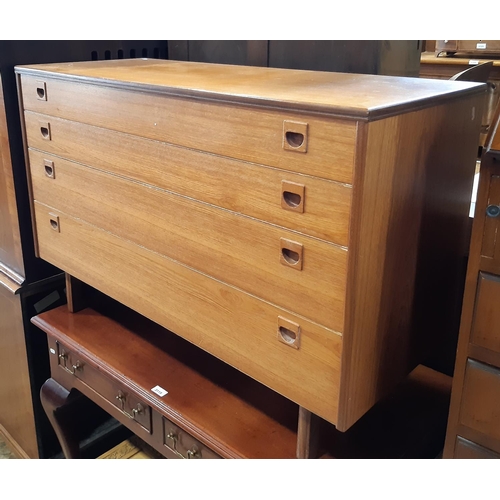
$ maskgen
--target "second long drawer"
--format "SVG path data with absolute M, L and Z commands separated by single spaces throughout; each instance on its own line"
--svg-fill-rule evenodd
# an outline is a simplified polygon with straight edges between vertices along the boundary
M 347 251 L 343 248 L 243 216 L 97 170 L 35 152 L 30 152 L 34 197 L 38 201 L 175 260 L 337 331 L 343 332 L 346 281 Z M 53 162 L 47 175 L 43 158 Z

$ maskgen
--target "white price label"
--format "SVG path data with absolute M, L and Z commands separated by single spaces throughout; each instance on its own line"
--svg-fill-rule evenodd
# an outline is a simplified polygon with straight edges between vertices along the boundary
M 469 65 L 477 65 L 481 62 L 478 60 L 469 60 Z
M 168 394 L 168 391 L 157 385 L 150 390 L 161 397 L 166 396 L 164 395 Z
M 485 43 L 477 43 L 476 46 L 477 49 L 485 49 L 487 48 L 487 44 Z

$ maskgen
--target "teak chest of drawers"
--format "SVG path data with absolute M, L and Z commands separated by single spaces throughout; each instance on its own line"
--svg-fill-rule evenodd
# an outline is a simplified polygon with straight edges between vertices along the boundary
M 417 365 L 422 355 L 421 347 L 432 347 L 433 335 L 440 335 L 456 314 L 456 303 L 439 299 L 460 285 L 460 270 L 467 246 L 467 219 L 485 86 L 480 84 L 150 60 L 124 60 L 17 67 L 23 111 L 37 244 L 40 257 L 149 318 L 345 431 Z

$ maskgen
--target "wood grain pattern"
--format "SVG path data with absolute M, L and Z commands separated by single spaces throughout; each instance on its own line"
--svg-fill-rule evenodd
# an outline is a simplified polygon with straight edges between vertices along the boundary
M 189 199 L 59 159 L 54 159 L 55 179 L 47 177 L 43 165 L 44 154 L 31 152 L 30 159 L 35 200 L 169 258 L 173 259 L 227 283 L 342 333 L 345 297 L 347 253 L 345 249 Z M 303 246 L 302 270 L 281 264 L 280 241 L 284 238 Z
M 226 458 L 294 458 L 296 433 L 277 420 L 260 409 L 263 398 L 277 407 L 284 403 L 286 410 L 290 408 L 279 397 L 248 378 L 190 345 L 158 326 L 135 316 L 126 327 L 114 319 L 102 315 L 90 308 L 71 315 L 64 306 L 35 317 L 32 321 L 49 335 L 50 345 L 55 346 L 57 341 L 72 349 L 88 366 L 98 368 L 101 377 L 125 384 L 127 391 L 135 393 L 154 409 L 152 440 L 148 434 L 146 441 L 158 448 L 163 449 L 163 428 L 162 415 Z M 59 368 L 54 354 L 52 360 L 55 369 L 51 375 L 76 387 L 85 387 L 83 382 Z M 150 390 L 158 384 L 169 392 L 161 398 Z M 85 391 L 99 389 L 99 381 Z M 137 359 L 148 359 L 149 363 L 138 363 Z
M 413 78 L 402 78 L 329 72 L 318 72 L 273 68 L 255 68 L 251 67 L 187 62 L 148 60 L 114 61 L 52 64 L 32 66 L 17 66 L 15 71 L 34 80 L 41 75 L 62 79 L 70 79 L 82 82 L 91 82 L 109 86 L 124 85 L 128 88 L 153 91 L 165 94 L 209 98 L 224 101 L 234 101 L 320 112 L 363 119 L 377 118 L 433 105 L 456 97 L 456 93 L 476 93 L 480 87 L 472 83 L 430 82 Z M 30 102 L 37 97 L 33 86 L 29 96 Z M 47 100 L 51 99 L 50 88 Z
M 56 80 L 47 81 L 47 102 L 36 98 L 36 78 L 22 75 L 22 93 L 25 110 L 32 111 L 178 145 L 243 160 L 342 182 L 350 183 L 352 178 L 354 147 L 356 132 L 356 122 L 324 117 L 238 104 L 151 94 L 123 89 Z M 307 153 L 284 149 L 284 120 L 308 123 Z M 117 102 L 126 103 L 126 106 L 116 106 Z
M 0 261 L 2 265 L 0 269 L 12 279 L 21 285 L 25 279 L 25 274 L 16 202 L 16 196 L 14 188 L 14 183 L 7 126 L 4 98 L 1 77 L 0 80 L 0 175 L 2 179 L 0 183 Z
M 480 113 L 471 113 L 473 107 L 480 111 L 481 101 L 477 98 L 464 100 L 451 108 L 447 105 L 370 123 L 366 131 L 366 158 L 359 168 L 354 182 L 344 341 L 339 422 L 338 429 L 345 430 L 415 366 L 426 340 L 443 338 L 443 332 L 458 323 L 458 298 L 453 295 L 460 286 L 460 270 L 467 247 L 467 217 L 470 201 L 466 194 L 471 191 L 475 165 L 475 141 L 479 133 Z M 464 139 L 460 146 L 448 147 L 459 133 Z M 365 155 L 362 142 L 357 154 L 361 162 Z M 438 145 L 435 138 L 437 133 L 441 134 L 442 143 Z M 445 191 L 454 193 L 442 199 Z M 464 115 L 475 119 L 464 120 Z M 443 296 L 450 298 L 447 304 Z
M 49 214 L 55 211 L 35 202 L 35 207 L 41 256 L 49 262 L 57 262 L 70 274 L 130 307 L 261 382 L 313 412 L 334 423 L 336 419 L 342 339 L 339 335 L 302 318 L 189 269 L 157 254 L 58 212 L 62 231 L 56 233 L 49 225 Z M 278 316 L 283 316 L 301 327 L 301 349 L 294 349 L 278 340 Z
M 13 293 L 12 289 L 16 285 L 11 285 L 10 289 L 6 287 L 0 281 L 0 402 L 0 426 L 5 429 L 16 446 L 24 454 L 31 458 L 38 458 L 38 448 L 31 391 L 31 387 L 28 367 L 20 296 Z M 7 281 L 8 277 L 1 280 Z
M 345 246 L 348 242 L 348 228 L 351 193 L 350 186 L 291 172 L 196 151 L 113 131 L 26 111 L 25 116 L 28 141 L 30 147 L 93 167 L 120 175 L 224 208 L 241 213 Z M 300 214 L 281 208 L 281 184 L 283 180 L 305 186 L 304 212 Z M 43 119 L 51 121 L 52 140 L 48 142 L 41 137 L 39 123 Z

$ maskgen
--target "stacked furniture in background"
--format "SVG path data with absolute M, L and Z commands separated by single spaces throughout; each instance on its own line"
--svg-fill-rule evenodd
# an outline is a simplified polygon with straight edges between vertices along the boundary
M 500 458 L 500 125 L 500 107 L 498 107 L 481 161 L 479 185 L 472 234 L 460 332 L 444 457 L 449 458 Z

